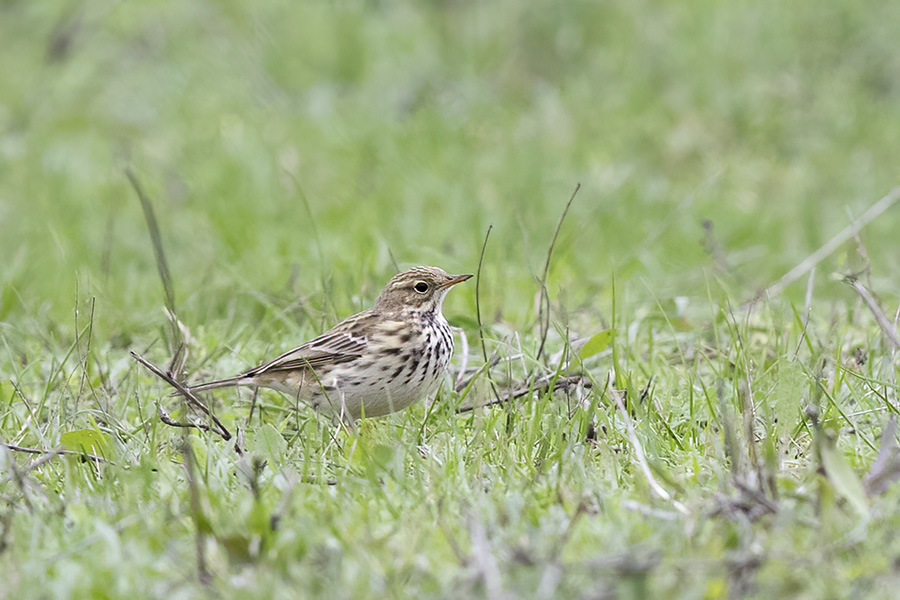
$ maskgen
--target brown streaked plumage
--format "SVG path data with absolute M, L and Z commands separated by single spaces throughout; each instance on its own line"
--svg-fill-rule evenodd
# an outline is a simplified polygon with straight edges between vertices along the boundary
M 449 326 L 441 311 L 444 297 L 452 286 L 470 279 L 471 275 L 452 276 L 437 267 L 417 267 L 393 276 L 381 292 L 372 308 L 347 318 L 316 338 L 266 363 L 230 378 L 194 385 L 190 390 L 199 391 L 242 385 L 271 388 L 300 399 L 318 411 L 335 417 L 355 419 L 365 416 L 379 416 L 404 409 L 429 394 L 446 370 L 453 350 L 453 342 Z

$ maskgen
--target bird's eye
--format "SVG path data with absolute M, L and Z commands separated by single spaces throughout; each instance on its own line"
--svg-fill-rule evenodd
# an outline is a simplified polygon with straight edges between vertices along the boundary
M 429 287 L 427 283 L 422 281 L 420 281 L 415 283 L 414 287 L 415 291 L 425 294 L 428 291 Z

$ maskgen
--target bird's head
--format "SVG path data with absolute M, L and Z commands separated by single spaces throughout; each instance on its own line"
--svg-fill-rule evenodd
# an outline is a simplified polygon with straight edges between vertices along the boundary
M 375 311 L 388 312 L 412 310 L 419 312 L 440 312 L 444 297 L 452 286 L 472 278 L 472 274 L 456 275 L 450 275 L 438 267 L 420 266 L 398 274 L 391 278 L 380 294 L 375 305 Z

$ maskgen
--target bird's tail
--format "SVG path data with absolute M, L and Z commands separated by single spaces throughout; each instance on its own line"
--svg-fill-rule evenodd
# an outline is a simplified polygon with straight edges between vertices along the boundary
M 248 376 L 251 372 L 248 372 L 237 376 L 225 379 L 207 382 L 191 386 L 187 386 L 187 390 L 194 392 L 250 384 L 254 383 L 252 378 Z M 151 363 L 141 356 L 132 351 L 130 353 L 133 358 L 140 363 L 157 376 L 177 390 L 182 389 L 182 385 L 178 382 L 168 373 Z M 173 395 L 181 392 L 175 391 Z
M 215 389 L 239 386 L 248 384 L 250 381 L 247 377 L 241 376 L 237 376 L 235 377 L 192 385 L 187 388 L 193 392 L 200 392 Z

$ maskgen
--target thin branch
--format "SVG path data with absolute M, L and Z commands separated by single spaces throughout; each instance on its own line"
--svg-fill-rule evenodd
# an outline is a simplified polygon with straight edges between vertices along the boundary
M 190 429 L 196 429 L 207 432 L 212 431 L 209 425 L 201 422 L 183 422 L 175 421 L 163 408 L 159 407 L 158 410 L 158 416 L 161 422 L 172 427 Z
M 858 218 L 829 240 L 818 249 L 774 283 L 769 286 L 764 292 L 770 299 L 780 294 L 789 285 L 798 279 L 831 254 L 847 241 L 853 237 L 862 229 L 872 221 L 894 205 L 900 198 L 900 186 L 894 188 L 886 195 L 875 203 Z
M 214 423 L 215 427 L 209 430 L 218 435 L 227 441 L 231 439 L 231 434 L 205 404 L 189 389 L 169 375 L 136 353 L 132 351 L 130 353 L 133 358 L 153 373 L 171 386 L 192 406 L 204 413 Z
M 847 276 L 844 281 L 849 283 L 859 295 L 872 313 L 875 319 L 885 336 L 892 344 L 894 349 L 900 349 L 900 339 L 897 334 L 896 330 L 886 316 L 869 290 L 854 276 Z
M 541 339 L 538 351 L 535 358 L 535 362 L 539 362 L 544 350 L 546 339 L 549 333 L 550 307 L 550 302 L 547 287 L 547 280 L 553 252 L 561 228 L 569 210 L 582 184 L 577 183 L 575 188 L 562 213 L 558 222 L 549 246 L 543 271 L 540 283 L 540 289 L 539 320 Z M 543 311 L 546 304 L 546 313 Z
M 72 455 L 84 457 L 94 462 L 106 462 L 105 458 L 88 453 L 77 451 L 59 448 L 48 451 L 36 448 L 26 447 L 0 442 L 0 444 L 8 450 L 25 453 L 42 455 L 42 459 L 39 459 L 40 463 L 36 462 L 30 464 L 26 471 L 30 471 L 56 456 L 65 455 Z
M 462 413 L 469 412 L 479 408 L 487 407 L 503 403 L 529 395 L 533 393 L 545 393 L 549 391 L 557 391 L 563 389 L 567 389 L 576 385 L 582 382 L 587 388 L 591 385 L 590 381 L 581 376 L 562 376 L 554 379 L 553 375 L 538 380 L 529 386 L 517 389 L 498 396 L 493 400 L 483 404 L 468 406 L 457 408 L 456 413 Z

